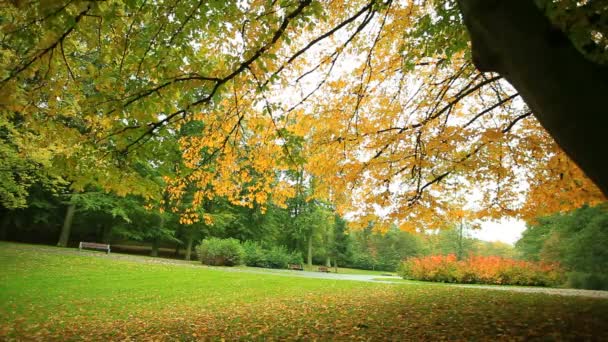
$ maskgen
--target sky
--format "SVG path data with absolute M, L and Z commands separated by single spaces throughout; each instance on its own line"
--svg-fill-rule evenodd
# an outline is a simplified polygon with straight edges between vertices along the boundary
M 499 241 L 511 244 L 513 244 L 520 238 L 522 233 L 525 229 L 525 223 L 524 221 L 511 218 L 504 218 L 497 222 L 488 221 L 481 223 L 481 229 L 472 231 L 473 237 L 486 241 Z

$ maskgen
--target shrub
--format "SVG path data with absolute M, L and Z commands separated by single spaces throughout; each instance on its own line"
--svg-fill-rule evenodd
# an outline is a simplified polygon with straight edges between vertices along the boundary
M 247 266 L 270 268 L 287 268 L 288 264 L 301 264 L 303 263 L 301 255 L 296 252 L 289 252 L 283 247 L 273 247 L 269 250 L 262 248 L 257 242 L 247 241 L 243 244 L 244 254 L 244 261 Z
M 472 256 L 465 260 L 459 262 L 454 255 L 438 255 L 416 258 L 411 258 L 403 261 L 399 269 L 399 273 L 403 278 L 408 279 L 441 282 L 517 285 L 552 286 L 562 284 L 564 280 L 564 271 L 556 264 L 550 264 L 538 262 L 528 262 L 493 256 Z
M 594 273 L 572 272 L 568 274 L 568 281 L 567 283 L 569 287 L 577 288 L 595 290 L 608 290 L 608 276 L 606 275 Z
M 245 241 L 243 244 L 244 256 L 243 260 L 245 265 L 255 267 L 268 267 L 268 266 L 264 249 L 256 242 L 252 241 Z
M 369 255 L 367 254 L 354 254 L 351 261 L 350 266 L 354 268 L 362 269 L 367 270 L 371 270 L 375 269 L 375 262 L 373 258 Z
M 302 253 L 296 252 L 298 251 L 294 251 L 289 254 L 288 264 L 303 264 L 303 258 L 301 254 Z
M 285 248 L 281 247 L 272 247 L 266 254 L 269 267 L 272 268 L 287 268 L 288 262 L 289 264 L 290 258 L 289 254 Z
M 202 243 L 196 249 L 200 259 L 203 264 L 218 266 L 232 266 L 241 264 L 243 259 L 244 253 L 243 248 L 238 240 L 232 238 L 226 239 L 210 238 L 202 241 Z

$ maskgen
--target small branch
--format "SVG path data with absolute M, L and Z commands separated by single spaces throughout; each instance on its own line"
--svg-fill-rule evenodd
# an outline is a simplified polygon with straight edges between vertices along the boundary
M 490 107 L 487 108 L 473 117 L 470 121 L 465 124 L 462 128 L 466 128 L 470 125 L 480 117 L 510 101 L 519 96 L 519 95 L 520 94 L 516 93 L 504 99 Z
M 503 133 L 507 133 L 511 129 L 521 120 L 526 118 L 532 115 L 532 112 L 530 111 L 517 117 L 504 129 L 502 131 Z
M 75 77 L 70 67 L 66 57 L 63 45 L 63 40 L 61 40 L 60 43 L 60 48 L 63 60 L 65 64 L 68 71 L 68 77 L 71 77 L 75 82 Z
M 30 60 L 20 67 L 15 70 L 7 77 L 0 81 L 0 87 L 4 84 L 11 80 L 32 65 L 36 60 L 40 59 L 48 53 L 55 49 L 58 44 L 62 43 L 65 38 L 74 30 L 76 26 L 84 16 L 90 9 L 90 6 L 87 6 L 87 8 L 79 13 L 74 20 L 74 24 L 60 36 L 58 40 L 48 47 L 42 50 L 37 54 Z

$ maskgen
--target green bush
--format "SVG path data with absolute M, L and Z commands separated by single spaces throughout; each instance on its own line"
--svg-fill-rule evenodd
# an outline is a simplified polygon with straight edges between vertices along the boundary
M 203 239 L 201 244 L 196 248 L 199 258 L 203 264 L 218 266 L 233 266 L 241 264 L 243 260 L 244 254 L 243 248 L 238 240 L 232 238 L 226 239 L 213 238 Z
M 290 256 L 286 249 L 282 247 L 272 247 L 266 254 L 268 264 L 270 268 L 286 268 L 290 260 Z
M 369 270 L 373 270 L 376 268 L 375 265 L 375 261 L 370 255 L 366 254 L 355 254 L 352 258 L 351 262 L 348 266 L 359 269 Z
M 298 251 L 294 251 L 289 254 L 288 264 L 298 264 L 302 265 L 304 262 L 301 253 L 297 252 Z
M 244 262 L 247 266 L 269 268 L 287 268 L 288 264 L 302 264 L 302 258 L 300 254 L 296 252 L 289 253 L 284 247 L 273 247 L 269 250 L 262 248 L 257 242 L 247 241 L 243 243 L 244 255 Z
M 574 272 L 568 273 L 568 286 L 574 288 L 596 290 L 608 290 L 608 275 L 592 273 Z
M 245 265 L 255 267 L 262 267 L 266 268 L 270 266 L 268 266 L 264 250 L 257 242 L 253 241 L 245 241 L 243 244 L 244 256 L 243 260 Z

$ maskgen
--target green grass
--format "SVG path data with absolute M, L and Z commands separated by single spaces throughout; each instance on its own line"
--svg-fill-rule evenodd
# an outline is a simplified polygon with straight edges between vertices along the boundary
M 0 340 L 48 339 L 65 340 L 196 340 L 203 337 L 255 339 L 260 338 L 377 340 L 382 339 L 410 340 L 467 339 L 525 339 L 545 337 L 549 339 L 587 339 L 608 340 L 608 300 L 530 294 L 405 282 L 399 285 L 315 279 L 248 273 L 242 270 L 229 271 L 212 269 L 195 264 L 157 264 L 156 259 L 133 257 L 133 261 L 117 256 L 48 247 L 0 243 Z

